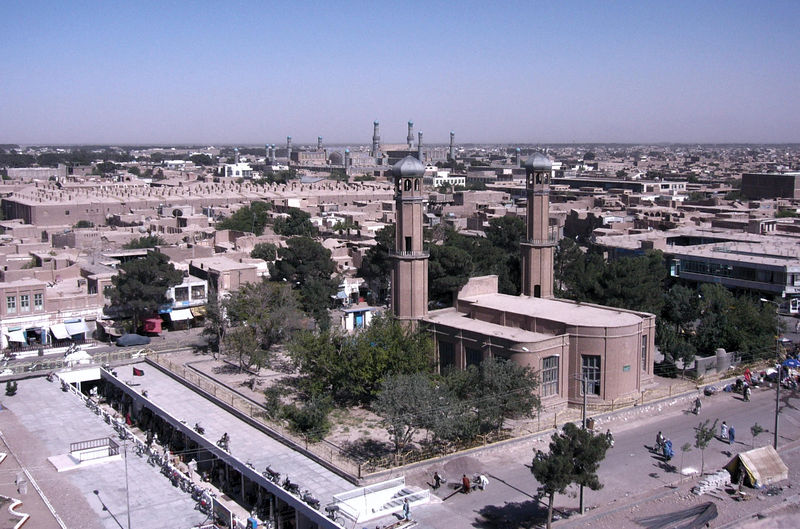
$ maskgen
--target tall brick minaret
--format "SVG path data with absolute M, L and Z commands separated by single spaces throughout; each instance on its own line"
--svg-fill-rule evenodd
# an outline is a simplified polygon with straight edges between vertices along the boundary
M 423 203 L 424 197 L 422 179 L 425 169 L 424 165 L 416 158 L 410 155 L 397 162 L 392 168 L 395 185 L 396 217 L 396 237 L 395 250 L 392 254 L 394 265 L 392 274 L 391 299 L 393 312 L 396 318 L 408 321 L 414 324 L 427 314 L 428 296 L 428 252 L 423 250 Z
M 522 295 L 546 298 L 553 298 L 553 282 L 554 248 L 557 242 L 549 227 L 549 186 L 552 169 L 552 161 L 545 156 L 538 153 L 528 159 L 525 165 L 526 177 L 527 210 L 526 214 L 527 239 L 521 242 L 522 262 Z

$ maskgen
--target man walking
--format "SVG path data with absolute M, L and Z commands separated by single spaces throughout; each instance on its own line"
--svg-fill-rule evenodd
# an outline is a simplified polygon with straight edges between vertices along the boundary
M 465 495 L 466 494 L 470 493 L 471 489 L 471 483 L 469 478 L 464 474 L 462 476 L 462 491 Z
M 410 506 L 407 498 L 404 499 L 403 508 L 403 516 L 404 520 L 410 520 Z
M 729 428 L 728 434 L 728 438 L 729 444 L 734 444 L 735 440 L 735 429 L 732 424 Z

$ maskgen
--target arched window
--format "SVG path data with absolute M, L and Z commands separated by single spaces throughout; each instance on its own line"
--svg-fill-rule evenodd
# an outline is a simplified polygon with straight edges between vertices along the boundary
M 419 190 L 419 179 L 415 179 L 414 182 L 414 190 L 417 191 Z
M 410 179 L 405 179 L 404 182 L 404 191 L 408 191 L 411 190 L 411 183 Z

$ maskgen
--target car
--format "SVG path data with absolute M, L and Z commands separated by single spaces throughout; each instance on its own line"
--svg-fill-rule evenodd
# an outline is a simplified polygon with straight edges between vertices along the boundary
M 125 334 L 116 339 L 116 345 L 124 347 L 131 346 L 146 345 L 150 343 L 151 341 L 150 337 L 137 334 Z

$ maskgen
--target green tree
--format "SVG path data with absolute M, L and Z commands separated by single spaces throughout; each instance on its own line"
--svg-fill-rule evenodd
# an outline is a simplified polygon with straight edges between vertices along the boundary
M 139 176 L 141 175 L 141 171 L 139 167 L 137 166 L 127 167 L 127 172 L 134 175 L 138 177 Z
M 449 306 L 453 305 L 453 299 L 458 290 L 467 282 L 473 271 L 472 259 L 469 253 L 452 246 L 446 246 L 430 245 L 429 249 L 430 255 L 428 267 L 429 285 L 429 298 L 431 302 Z
M 275 244 L 269 243 L 257 243 L 254 247 L 250 254 L 251 258 L 261 259 L 268 262 L 272 262 L 277 258 L 277 254 L 278 248 Z
M 293 236 L 314 237 L 318 234 L 318 229 L 310 222 L 311 214 L 296 208 L 290 208 L 287 218 L 276 218 L 273 229 L 277 234 L 289 237 Z
M 98 174 L 105 174 L 112 173 L 117 170 L 119 166 L 112 162 L 105 161 L 96 164 L 94 170 Z
M 203 166 L 207 166 L 214 165 L 214 160 L 209 155 L 203 154 L 197 154 L 190 156 L 189 160 L 196 165 Z
M 384 380 L 392 375 L 430 370 L 433 346 L 427 332 L 407 327 L 390 316 L 381 316 L 373 319 L 370 326 L 353 336 L 344 335 L 335 331 L 300 332 L 288 346 L 288 350 L 301 375 L 298 383 L 301 390 L 308 395 L 320 394 L 331 395 L 335 402 L 340 404 L 369 403 L 376 397 Z
M 327 310 L 330 305 L 331 297 L 336 293 L 338 282 L 332 278 L 335 271 L 335 265 L 331 259 L 331 252 L 319 243 L 308 237 L 294 237 L 287 240 L 287 247 L 278 249 L 278 260 L 269 264 L 271 279 L 275 281 L 285 281 L 300 290 L 302 306 L 307 313 L 312 314 L 317 322 L 323 325 L 327 324 L 328 316 Z
M 331 426 L 328 416 L 332 408 L 332 403 L 330 397 L 321 395 L 314 395 L 299 406 L 295 404 L 286 405 L 282 407 L 282 416 L 287 419 L 290 429 L 294 432 L 303 435 L 308 441 L 317 442 L 323 439 L 330 430 Z
M 384 380 L 380 387 L 380 391 L 372 406 L 374 411 L 381 416 L 382 422 L 394 444 L 396 453 L 402 451 L 412 440 L 414 434 L 420 429 L 427 425 L 427 418 L 432 408 L 437 404 L 435 388 L 430 377 L 424 372 L 403 374 L 396 374 Z
M 579 272 L 579 266 L 585 261 L 585 255 L 578 244 L 572 238 L 564 237 L 559 242 L 555 249 L 554 256 L 554 286 L 557 296 L 562 297 L 568 296 L 570 287 L 576 284 L 576 279 L 575 274 Z
M 578 427 L 571 423 L 566 423 L 561 431 L 552 435 L 548 454 L 538 451 L 531 464 L 531 472 L 540 484 L 539 493 L 548 497 L 547 529 L 551 527 L 555 493 L 563 494 L 571 484 L 586 486 L 592 490 L 599 490 L 602 486 L 597 473 L 600 462 L 604 459 L 609 446 L 604 434 L 594 434 L 590 431 Z
M 226 316 L 222 332 L 226 354 L 232 355 L 238 359 L 240 368 L 261 367 L 268 365 L 274 346 L 290 340 L 294 333 L 302 327 L 302 317 L 296 294 L 288 284 L 262 281 L 255 283 L 247 283 L 243 285 L 222 302 L 223 312 Z M 227 337 L 233 333 L 234 337 L 230 341 Z
M 132 313 L 134 321 L 134 328 L 138 329 L 142 318 L 157 313 L 160 306 L 169 303 L 166 293 L 168 289 L 181 283 L 183 279 L 183 275 L 181 271 L 175 269 L 166 255 L 156 252 L 148 252 L 145 257 L 120 264 L 118 268 L 118 274 L 112 277 L 112 287 L 109 294 L 111 305 L 124 312 Z
M 123 249 L 134 249 L 155 248 L 155 247 L 164 245 L 167 243 L 160 236 L 156 235 L 148 235 L 134 239 L 123 245 Z
M 73 227 L 77 229 L 87 228 L 91 228 L 94 227 L 94 223 L 90 221 L 86 220 L 79 220 Z
M 662 253 L 658 251 L 649 251 L 645 256 L 617 258 L 608 263 L 602 273 L 595 292 L 596 301 L 606 305 L 656 314 L 660 313 L 664 302 L 663 291 L 663 283 L 666 277 L 666 269 L 663 263 Z
M 265 226 L 269 223 L 270 219 L 269 212 L 271 208 L 271 204 L 263 201 L 254 201 L 248 206 L 243 207 L 239 209 L 230 216 L 217 223 L 217 230 L 230 230 L 253 233 L 258 236 L 263 234 Z
M 710 418 L 699 424 L 695 429 L 695 442 L 694 446 L 701 451 L 701 476 L 704 472 L 704 451 L 714 437 L 718 420 L 716 419 L 709 427 Z
M 376 245 L 368 249 L 359 268 L 359 275 L 367 281 L 373 294 L 372 304 L 384 304 L 388 293 L 389 280 L 393 265 L 390 253 L 395 247 L 395 225 L 388 225 L 376 233 Z

